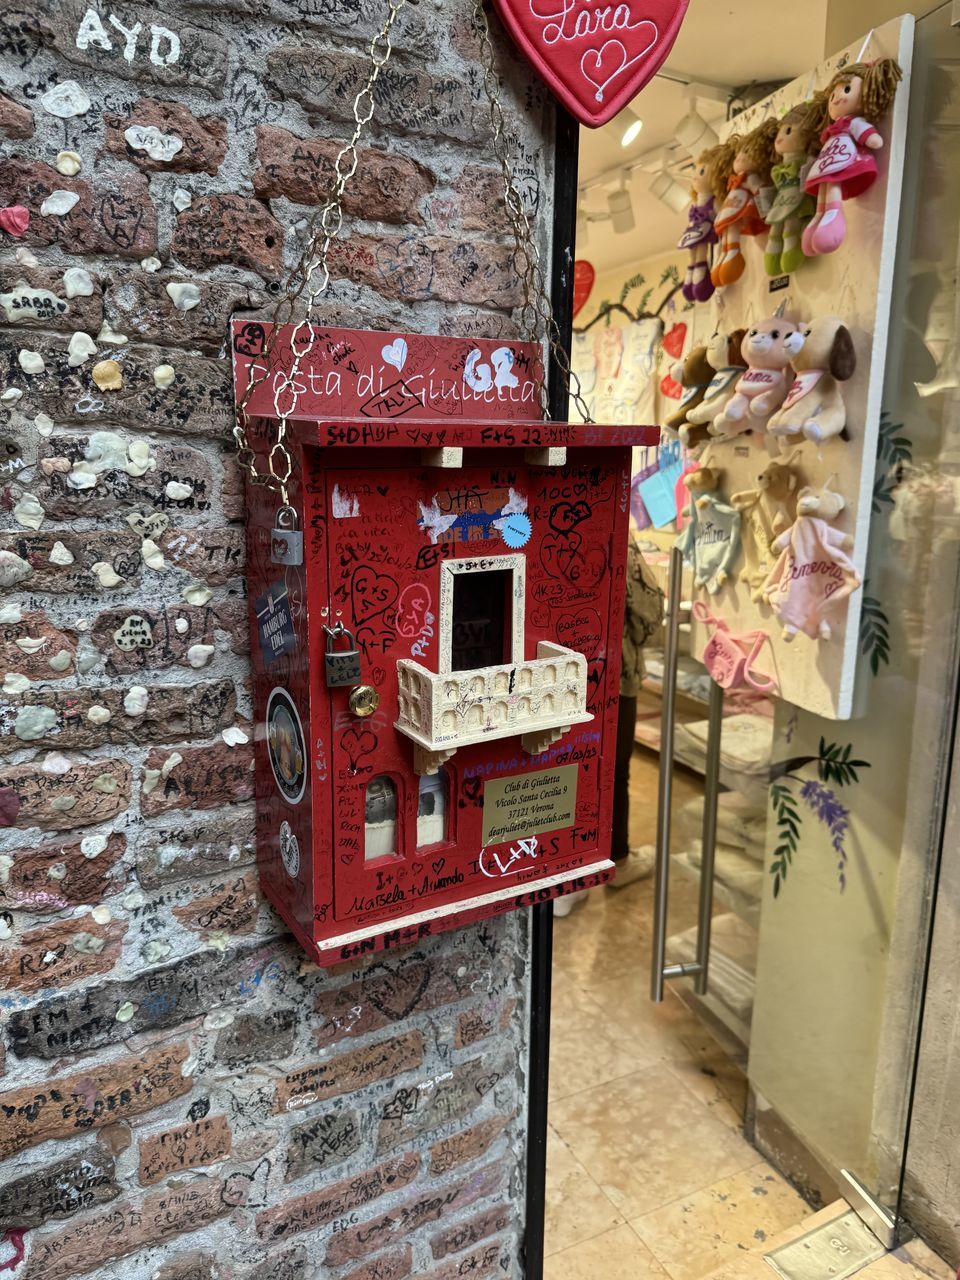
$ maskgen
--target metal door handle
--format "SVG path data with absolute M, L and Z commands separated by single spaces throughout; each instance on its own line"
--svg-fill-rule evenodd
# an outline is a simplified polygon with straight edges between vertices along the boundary
M 659 772 L 651 1000 L 663 1002 L 666 980 L 682 977 L 694 977 L 696 994 L 707 994 L 711 935 L 720 758 L 724 689 L 711 679 L 705 773 L 704 809 L 696 958 L 693 962 L 671 965 L 666 964 L 666 950 L 668 917 L 672 787 L 674 760 L 675 720 L 683 560 L 681 553 L 675 549 L 671 553 L 667 608 L 667 631 L 664 664 Z

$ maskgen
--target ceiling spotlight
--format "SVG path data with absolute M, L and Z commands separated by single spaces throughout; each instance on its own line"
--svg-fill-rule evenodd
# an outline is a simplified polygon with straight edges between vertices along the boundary
M 700 114 L 692 101 L 688 114 L 682 118 L 676 128 L 675 137 L 682 147 L 695 159 L 705 150 L 716 145 L 719 141 L 719 136 Z
M 690 203 L 691 198 L 689 191 L 680 183 L 675 180 L 667 170 L 663 169 L 654 179 L 650 187 L 650 192 L 675 213 L 680 214 Z
M 629 107 L 625 107 L 620 113 L 618 120 L 622 122 L 624 129 L 621 139 L 621 145 L 625 148 L 630 146 L 638 137 L 643 127 L 643 122 Z
M 626 189 L 624 185 L 609 195 L 608 200 L 609 212 L 614 232 L 618 234 L 627 233 L 635 229 L 635 220 L 630 193 Z

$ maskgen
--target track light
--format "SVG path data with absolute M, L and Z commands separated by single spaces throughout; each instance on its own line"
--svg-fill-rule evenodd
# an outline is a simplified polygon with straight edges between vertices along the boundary
M 614 232 L 618 234 L 627 233 L 635 229 L 635 220 L 631 197 L 625 186 L 622 186 L 609 195 L 608 200 L 609 213 Z
M 683 185 L 675 180 L 667 170 L 663 169 L 654 179 L 650 187 L 650 192 L 675 213 L 681 213 L 690 203 L 690 193 Z
M 621 145 L 625 148 L 630 146 L 638 137 L 643 127 L 643 121 L 628 107 L 624 107 L 617 118 L 623 124 L 623 132 L 621 138 Z
M 680 144 L 694 159 L 705 150 L 719 143 L 719 136 L 699 113 L 692 100 L 689 111 L 676 126 L 675 137 Z

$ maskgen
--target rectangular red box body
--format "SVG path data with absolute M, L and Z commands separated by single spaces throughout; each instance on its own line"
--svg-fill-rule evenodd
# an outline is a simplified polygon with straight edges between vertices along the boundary
M 263 890 L 315 962 L 332 964 L 604 882 L 613 874 L 609 854 L 631 471 L 631 445 L 656 442 L 659 430 L 542 422 L 531 376 L 533 350 L 520 343 L 322 329 L 300 369 L 298 406 L 286 425 L 293 470 L 289 497 L 303 535 L 302 564 L 278 564 L 277 498 L 264 488 L 247 485 L 247 546 L 255 727 L 258 862 Z M 273 356 L 270 378 L 255 391 L 248 407 L 251 440 L 261 464 L 277 430 L 274 380 L 288 355 Z M 237 396 L 260 371 L 265 325 L 233 326 Z M 327 634 L 339 623 L 350 633 L 357 658 L 326 659 L 351 647 Z M 354 664 L 354 679 L 332 688 L 327 678 Z

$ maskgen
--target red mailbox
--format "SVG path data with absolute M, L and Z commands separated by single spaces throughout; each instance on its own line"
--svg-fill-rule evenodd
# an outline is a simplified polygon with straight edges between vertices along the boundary
M 526 344 L 332 330 L 320 330 L 298 373 L 299 404 L 286 428 L 294 471 L 289 496 L 297 531 L 278 525 L 276 501 L 261 488 L 248 486 L 248 579 L 256 732 L 258 859 L 263 890 L 314 960 L 327 965 L 602 882 L 612 875 L 609 848 L 632 445 L 656 442 L 657 430 L 542 422 Z M 290 367 L 288 332 L 283 330 L 270 360 L 271 372 L 247 405 L 253 446 L 262 458 L 276 434 L 273 379 Z M 265 325 L 233 326 L 237 396 L 264 371 Z

